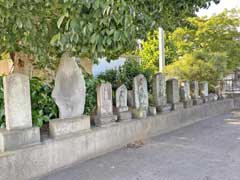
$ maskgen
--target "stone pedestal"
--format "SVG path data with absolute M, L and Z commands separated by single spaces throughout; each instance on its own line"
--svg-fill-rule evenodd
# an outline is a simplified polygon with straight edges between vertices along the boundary
M 208 98 L 208 102 L 212 102 L 215 101 L 215 95 L 213 94 L 209 94 Z
M 184 108 L 191 108 L 193 105 L 193 100 L 189 100 L 187 101 L 183 101 L 183 104 Z
M 148 114 L 151 116 L 153 116 L 157 115 L 157 112 L 156 107 L 152 106 L 149 106 L 149 110 Z
M 86 116 L 82 115 L 84 116 L 74 118 L 66 119 L 59 119 L 51 120 L 49 123 L 50 137 L 55 138 L 56 138 L 71 134 L 72 133 L 76 133 L 82 131 L 91 129 L 90 128 L 90 117 L 88 116 Z
M 104 115 L 100 116 L 102 115 L 97 115 L 94 120 L 95 121 L 95 125 L 98 127 L 107 127 L 112 125 L 115 124 L 118 118 L 116 115 Z
M 138 119 L 148 118 L 147 117 L 148 111 L 143 109 L 130 109 L 131 113 L 132 111 L 133 118 Z
M 158 106 L 156 107 L 157 111 L 157 112 L 161 113 L 170 112 L 172 109 L 172 105 L 171 104 L 167 104 L 163 106 Z
M 123 112 L 118 112 L 117 115 L 118 117 L 118 121 L 127 121 L 132 119 L 132 113 L 129 111 L 125 111 Z
M 203 103 L 207 103 L 209 100 L 209 98 L 207 97 L 202 97 L 203 101 Z
M 201 98 L 195 98 L 197 99 L 193 99 L 193 105 L 198 105 L 203 104 L 203 99 Z
M 179 102 L 180 103 L 176 103 L 172 105 L 172 110 L 176 111 L 181 110 L 185 107 L 184 106 L 183 103 Z
M 40 129 L 37 127 L 31 127 L 33 128 L 29 128 L 18 130 L 13 130 L 9 131 L 5 129 L 0 129 L 0 152 L 8 151 L 10 150 L 14 150 L 24 146 L 32 144 L 36 144 L 40 143 Z

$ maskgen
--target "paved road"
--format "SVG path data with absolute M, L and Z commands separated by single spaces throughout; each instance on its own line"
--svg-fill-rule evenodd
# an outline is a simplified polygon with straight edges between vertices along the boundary
M 165 135 L 159 136 L 146 141 L 144 145 L 138 148 L 125 148 L 83 163 L 78 163 L 71 167 L 66 169 L 59 170 L 41 179 L 42 180 L 240 180 L 240 113 L 234 111 L 233 113 L 209 119 Z

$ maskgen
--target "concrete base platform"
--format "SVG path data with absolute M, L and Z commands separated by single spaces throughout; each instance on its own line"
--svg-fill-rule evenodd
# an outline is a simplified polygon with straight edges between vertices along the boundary
M 193 101 L 191 100 L 187 101 L 184 101 L 183 104 L 184 108 L 191 108 L 193 105 Z
M 157 106 L 156 109 L 157 107 L 157 112 L 162 113 L 170 112 L 172 109 L 172 105 L 171 104 L 167 104 L 163 106 Z
M 207 103 L 197 106 L 179 111 L 174 111 L 170 113 L 160 114 L 156 116 L 150 116 L 144 119 L 138 120 L 140 119 L 115 123 L 115 125 L 103 128 L 94 128 L 90 131 L 78 133 L 74 133 L 74 135 L 59 139 L 50 139 L 44 140 L 41 144 L 32 146 L 26 148 L 0 154 L 0 180 L 20 180 L 37 179 L 37 177 L 47 174 L 59 168 L 65 167 L 77 162 L 87 160 L 122 147 L 131 142 L 144 139 L 153 136 L 169 132 L 211 117 L 229 112 L 234 108 L 234 99 L 225 99 L 225 100 Z
M 113 124 L 117 121 L 118 117 L 115 115 L 108 115 L 100 116 L 102 115 L 97 115 L 94 120 L 95 121 L 95 125 L 98 127 L 106 127 L 112 124 Z
M 149 109 L 148 113 L 150 116 L 154 116 L 158 114 L 157 113 L 156 107 L 152 106 L 150 106 Z
M 207 103 L 209 100 L 209 98 L 207 97 L 202 97 L 203 101 L 203 103 Z
M 0 129 L 0 152 L 2 152 L 17 149 L 21 148 L 21 147 L 33 144 L 40 143 L 40 129 L 37 127 L 32 127 L 34 128 L 29 128 L 21 130 L 13 130 L 9 131 L 5 129 Z
M 129 111 L 125 111 L 127 112 L 119 112 L 118 115 L 118 121 L 127 121 L 132 119 L 132 113 Z
M 172 110 L 174 111 L 178 111 L 183 109 L 184 107 L 183 103 L 181 102 L 177 103 L 176 103 L 172 105 Z
M 67 135 L 73 133 L 74 133 L 85 130 L 89 130 L 90 128 L 90 117 L 88 116 L 80 116 L 82 117 L 78 117 L 69 119 L 59 119 L 51 120 L 49 123 L 50 137 L 55 138 L 56 138 Z
M 140 119 L 147 118 L 148 112 L 147 110 L 138 109 L 134 109 L 130 108 L 131 113 L 132 111 L 133 118 L 138 119 Z
M 197 98 L 199 99 L 193 99 L 193 104 L 194 106 L 197 105 L 203 104 L 203 99 L 201 98 Z

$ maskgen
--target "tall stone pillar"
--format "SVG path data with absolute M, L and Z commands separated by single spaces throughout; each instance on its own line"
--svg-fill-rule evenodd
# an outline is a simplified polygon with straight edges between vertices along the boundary
M 152 82 L 153 92 L 153 96 L 154 102 L 158 112 L 163 112 L 170 111 L 171 109 L 171 105 L 167 104 L 166 87 L 166 82 L 164 74 L 160 73 L 156 73 L 158 74 L 155 74 Z
M 132 109 L 131 110 L 133 114 L 134 118 L 146 118 L 148 113 L 149 104 L 148 93 L 147 81 L 143 74 L 139 74 L 138 76 L 134 77 L 133 84 L 133 92 L 134 108 Z
M 198 105 L 203 103 L 203 101 L 199 94 L 200 90 L 199 92 L 199 86 L 198 81 L 192 81 L 191 86 L 191 94 L 193 101 L 193 105 Z
M 208 88 L 208 81 L 204 81 L 200 83 L 200 94 L 202 98 L 204 103 L 208 102 L 209 91 Z
M 184 107 L 185 108 L 187 108 L 192 107 L 193 103 L 191 97 L 190 87 L 190 83 L 187 79 L 187 81 L 182 81 L 180 87 L 180 98 L 182 103 L 183 101 Z
M 30 88 L 29 77 L 25 75 L 19 73 L 15 73 L 8 76 L 4 77 L 3 83 L 4 89 L 4 102 L 6 122 L 6 129 L 0 129 L 0 151 L 12 150 L 26 145 L 40 142 L 40 132 L 38 127 L 32 127 L 31 101 L 30 98 Z
M 169 79 L 169 81 L 168 79 L 166 83 L 167 91 L 167 102 L 171 104 L 172 104 L 172 110 L 179 110 L 183 108 L 183 104 L 181 103 L 180 102 L 179 90 L 178 81 L 177 79 Z

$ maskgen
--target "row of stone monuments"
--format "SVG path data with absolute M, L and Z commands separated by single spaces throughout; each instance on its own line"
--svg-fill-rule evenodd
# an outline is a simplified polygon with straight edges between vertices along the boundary
M 178 80 L 174 79 L 165 80 L 165 76 L 159 73 L 154 76 L 152 84 L 153 88 L 153 93 L 154 105 L 149 106 L 149 96 L 146 78 L 141 73 L 133 79 L 133 90 L 128 91 L 125 85 L 120 86 L 116 91 L 116 107 L 113 108 L 112 87 L 111 83 L 102 83 L 97 88 L 97 112 L 94 119 L 97 127 L 105 127 L 120 121 L 129 120 L 133 118 L 138 119 L 145 118 L 150 115 L 155 115 L 159 112 L 161 113 L 190 107 L 208 101 L 208 83 L 205 81 L 200 84 L 200 91 L 197 81 L 190 82 L 186 81 L 181 82 L 180 87 Z M 81 70 L 74 59 L 65 54 L 61 59 L 58 69 L 55 81 L 55 86 L 52 95 L 59 109 L 59 119 L 51 120 L 49 124 L 50 137 L 57 138 L 78 132 L 90 130 L 90 117 L 83 115 L 86 95 L 86 91 L 84 77 Z M 33 127 L 32 122 L 30 94 L 29 78 L 22 74 L 17 73 L 4 77 L 4 97 L 6 120 L 6 128 L 0 130 L 0 151 L 4 151 L 13 149 L 27 145 L 40 142 L 40 131 L 38 127 Z

